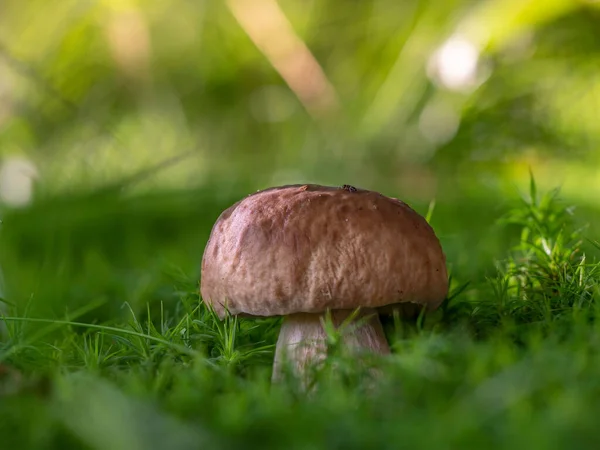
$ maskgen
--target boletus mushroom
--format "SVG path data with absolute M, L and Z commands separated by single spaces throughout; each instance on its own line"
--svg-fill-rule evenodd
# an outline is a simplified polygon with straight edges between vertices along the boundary
M 441 304 L 448 292 L 448 279 L 444 254 L 435 233 L 426 220 L 402 201 L 378 193 L 349 186 L 335 187 L 306 184 L 274 187 L 251 194 L 223 212 L 214 225 L 203 255 L 200 288 L 202 299 L 222 318 L 227 314 L 258 317 L 284 316 L 276 348 L 273 375 L 274 381 L 281 377 L 283 361 L 289 362 L 298 375 L 302 375 L 308 363 L 314 363 L 325 357 L 326 335 L 321 320 L 328 310 L 334 325 L 339 326 L 355 309 L 360 308 L 355 319 L 362 318 L 351 332 L 344 335 L 343 345 L 352 350 L 385 354 L 390 352 L 378 314 L 411 305 L 433 310 Z

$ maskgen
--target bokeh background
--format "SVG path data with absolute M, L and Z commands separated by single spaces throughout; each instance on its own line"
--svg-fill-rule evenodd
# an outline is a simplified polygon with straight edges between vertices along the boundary
M 531 169 L 541 190 L 561 186 L 564 202 L 576 205 L 577 221 L 590 224 L 585 236 L 593 239 L 600 228 L 600 2 L 577 0 L 361 0 L 231 0 L 227 1 L 149 0 L 27 0 L 3 0 L 0 6 L 0 213 L 4 216 L 2 250 L 6 297 L 47 312 L 103 300 L 118 310 L 123 301 L 138 305 L 174 297 L 164 286 L 197 281 L 203 245 L 219 212 L 247 193 L 276 184 L 315 182 L 334 185 L 353 184 L 403 199 L 424 215 L 435 201 L 432 223 L 444 246 L 455 283 L 478 282 L 494 271 L 494 261 L 504 253 L 510 228 L 497 228 L 495 222 L 527 187 Z
M 573 0 L 0 0 L 0 447 L 25 449 L 84 448 L 119 450 L 213 448 L 436 448 L 596 448 L 598 440 L 600 349 L 598 270 L 600 213 L 600 1 Z M 452 296 L 434 315 L 412 323 L 383 322 L 395 352 L 380 363 L 386 378 L 374 397 L 365 394 L 357 361 L 330 349 L 330 376 L 325 372 L 325 388 L 314 397 L 269 382 L 280 318 L 218 322 L 198 300 L 201 254 L 219 212 L 249 193 L 277 184 L 310 182 L 337 185 L 349 184 L 401 198 L 430 219 L 445 251 L 452 278 Z M 533 185 L 538 194 L 560 186 L 560 203 L 528 201 Z M 580 228 L 587 259 L 580 258 L 565 214 Z M 499 221 L 509 213 L 513 223 Z

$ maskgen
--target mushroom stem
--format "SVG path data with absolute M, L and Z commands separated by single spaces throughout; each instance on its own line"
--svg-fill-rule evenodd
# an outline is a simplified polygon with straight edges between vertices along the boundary
M 285 316 L 276 345 L 272 381 L 277 382 L 283 378 L 284 371 L 287 365 L 298 376 L 303 379 L 307 373 L 309 366 L 319 364 L 325 359 L 327 351 L 327 334 L 323 327 L 321 320 L 325 318 L 325 314 L 309 313 L 298 313 Z M 391 352 L 376 310 L 372 309 L 361 309 L 355 317 L 353 322 L 348 324 L 350 328 L 343 331 L 341 336 L 342 344 L 346 349 L 354 353 L 364 353 L 387 354 Z M 351 310 L 335 310 L 330 313 L 333 324 L 337 328 L 354 312 Z

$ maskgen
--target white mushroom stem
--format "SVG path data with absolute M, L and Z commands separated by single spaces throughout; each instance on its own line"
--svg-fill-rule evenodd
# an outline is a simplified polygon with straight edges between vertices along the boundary
M 276 347 L 272 380 L 277 381 L 281 379 L 287 365 L 298 377 L 303 378 L 309 366 L 319 364 L 325 359 L 327 351 L 327 334 L 322 324 L 325 314 L 296 313 L 285 317 L 281 328 Z M 343 330 L 340 338 L 345 349 L 353 353 L 364 353 L 387 354 L 391 352 L 377 313 L 374 309 L 364 309 L 357 312 L 352 322 L 347 324 L 348 328 Z M 332 323 L 338 329 L 342 323 L 354 312 L 350 310 L 333 310 L 331 314 Z

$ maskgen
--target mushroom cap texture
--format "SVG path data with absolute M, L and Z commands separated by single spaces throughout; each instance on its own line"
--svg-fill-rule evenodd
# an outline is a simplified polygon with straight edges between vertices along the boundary
M 390 312 L 394 305 L 409 302 L 436 310 L 448 293 L 448 280 L 444 253 L 434 232 L 425 219 L 403 202 L 375 192 L 346 186 L 342 188 L 314 185 L 289 185 L 267 189 L 250 195 L 223 212 L 214 225 L 203 255 L 200 291 L 203 301 L 212 306 L 217 314 L 223 318 L 226 308 L 230 313 L 264 317 L 297 313 L 321 313 L 329 309 L 377 308 L 382 312 Z

